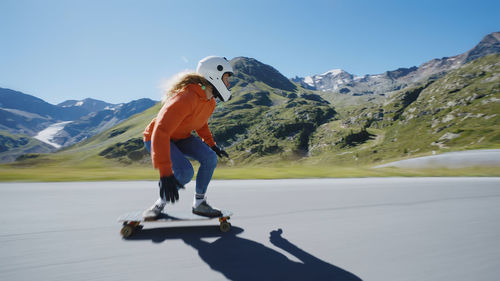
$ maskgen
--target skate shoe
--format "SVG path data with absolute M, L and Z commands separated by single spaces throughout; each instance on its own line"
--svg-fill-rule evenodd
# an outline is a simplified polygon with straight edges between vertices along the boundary
M 219 209 L 213 208 L 205 201 L 204 201 L 197 207 L 193 207 L 192 209 L 192 213 L 198 215 L 208 217 L 218 217 L 222 215 L 221 211 Z
M 161 213 L 164 208 L 164 206 L 158 205 L 156 203 L 148 209 L 143 212 L 143 216 L 144 220 L 148 221 L 152 220 L 156 220 Z

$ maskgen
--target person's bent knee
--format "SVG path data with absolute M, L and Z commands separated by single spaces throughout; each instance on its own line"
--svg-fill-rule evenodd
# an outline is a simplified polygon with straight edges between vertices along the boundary
M 218 160 L 217 154 L 213 151 L 210 151 L 210 154 L 209 152 L 204 160 L 204 163 L 200 163 L 210 167 L 214 168 L 217 166 Z
M 192 169 L 183 169 L 179 170 L 175 170 L 174 173 L 175 178 L 183 185 L 185 185 L 190 182 L 194 175 L 194 170 Z

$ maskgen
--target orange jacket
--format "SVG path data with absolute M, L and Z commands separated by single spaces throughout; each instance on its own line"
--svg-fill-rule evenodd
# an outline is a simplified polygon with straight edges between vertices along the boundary
M 188 84 L 183 90 L 167 100 L 157 115 L 146 128 L 144 132 L 144 141 L 151 141 L 151 154 L 153 165 L 160 173 L 160 177 L 169 176 L 173 174 L 172 167 L 172 162 L 170 156 L 170 140 L 176 141 L 182 139 L 188 138 L 194 129 L 205 143 L 212 147 L 215 143 L 212 134 L 208 127 L 208 120 L 215 108 L 216 104 L 214 98 L 207 100 L 205 92 L 199 84 Z

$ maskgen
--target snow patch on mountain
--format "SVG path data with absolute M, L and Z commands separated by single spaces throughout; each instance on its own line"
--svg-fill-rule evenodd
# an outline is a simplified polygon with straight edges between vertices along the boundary
M 339 89 L 342 85 L 353 82 L 354 77 L 353 75 L 341 69 L 334 69 L 321 74 L 312 76 L 308 76 L 303 79 L 302 82 L 311 88 L 324 91 L 335 90 Z M 300 77 L 299 80 L 300 83 Z
M 62 146 L 61 145 L 54 142 L 53 141 L 55 135 L 64 129 L 64 128 L 67 124 L 73 122 L 71 121 L 64 121 L 66 122 L 62 122 L 56 123 L 51 125 L 45 129 L 39 132 L 38 133 L 34 138 L 53 146 L 54 147 L 59 148 Z
M 329 75 L 335 76 L 340 74 L 344 72 L 342 69 L 335 69 L 328 71 L 320 75 L 324 76 Z

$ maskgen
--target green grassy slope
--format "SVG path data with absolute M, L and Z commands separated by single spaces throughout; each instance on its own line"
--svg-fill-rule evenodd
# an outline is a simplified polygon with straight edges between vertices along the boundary
M 0 131 L 0 162 L 7 162 L 12 161 L 25 154 L 36 153 L 48 153 L 54 150 L 53 147 L 29 136 L 23 135 L 17 135 L 8 133 L 4 131 Z
M 441 152 L 485 148 L 500 148 L 500 55 L 491 55 L 472 62 L 459 69 L 452 71 L 440 79 L 412 87 L 395 93 L 384 105 L 367 107 L 350 111 L 338 121 L 332 122 L 323 126 L 315 133 L 312 151 L 333 163 L 360 165 L 373 165 L 390 161 Z M 369 132 L 360 138 L 358 143 L 346 145 L 346 138 L 362 131 Z

